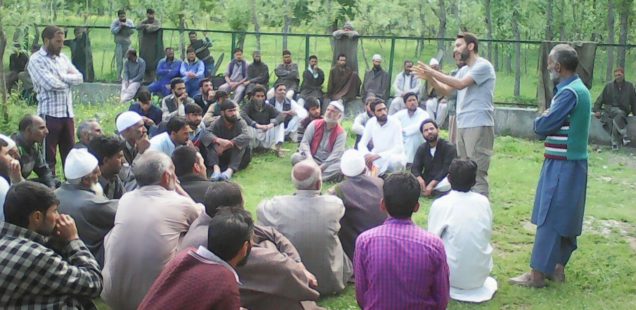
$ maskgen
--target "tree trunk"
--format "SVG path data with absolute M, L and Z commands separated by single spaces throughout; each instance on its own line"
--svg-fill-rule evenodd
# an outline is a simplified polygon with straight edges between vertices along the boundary
M 250 4 L 252 11 L 252 21 L 254 25 L 254 32 L 256 32 L 256 49 L 261 52 L 261 44 L 260 25 L 257 13 L 256 0 L 250 0 Z
M 608 0 L 607 26 L 608 31 L 607 44 L 615 44 L 615 12 L 614 8 L 615 8 L 614 0 Z M 608 46 L 606 51 L 607 57 L 607 66 L 605 80 L 606 82 L 612 80 L 613 76 L 614 58 L 614 47 Z
M 178 15 L 179 21 L 179 49 L 181 56 L 181 60 L 184 60 L 186 55 L 185 44 L 185 15 L 181 13 L 181 14 Z
M 515 71 L 514 94 L 515 98 L 520 96 L 520 89 L 521 67 L 521 51 L 520 34 L 519 25 L 520 13 L 519 15 L 520 2 L 519 0 L 515 0 L 514 5 L 513 11 L 512 26 L 512 30 L 516 41 L 515 44 Z
M 552 41 L 553 39 L 553 31 L 552 27 L 553 23 L 553 0 L 547 0 L 546 7 L 546 19 L 545 40 L 548 41 Z
M 485 19 L 487 31 L 487 39 L 489 40 L 493 40 L 492 31 L 493 33 L 492 24 L 491 1 L 492 0 L 485 0 Z M 493 43 L 488 41 L 487 45 L 487 57 L 492 63 L 492 47 Z
M 507 74 L 511 74 L 513 72 L 512 63 L 512 50 L 510 49 L 506 52 L 504 61 L 505 71 Z
M 566 40 L 565 33 L 565 20 L 564 18 L 560 18 L 559 31 L 559 39 L 560 41 L 564 41 Z M 561 0 L 560 7 L 560 12 L 561 16 L 564 16 L 565 12 L 565 0 Z
M 447 24 L 446 15 L 446 10 L 445 1 L 443 0 L 438 0 L 438 13 L 439 25 L 437 34 L 438 42 L 438 50 L 445 50 L 445 44 L 444 40 L 443 40 L 446 34 L 446 22 Z
M 290 33 L 292 20 L 290 15 L 288 14 L 292 13 L 288 11 L 284 17 L 283 24 L 283 30 L 282 28 L 283 36 L 283 40 L 282 44 L 283 46 L 283 50 L 286 50 L 288 47 L 288 34 Z M 289 6 L 289 2 L 288 0 L 284 0 L 283 3 L 283 8 L 287 9 Z
M 4 55 L 6 47 L 7 42 L 6 35 L 4 31 L 3 24 L 2 15 L 0 15 L 0 102 L 2 106 L 2 115 L 5 122 L 8 122 L 8 111 L 7 92 L 5 79 L 4 66 Z M 0 7 L 3 7 L 4 1 L 0 0 Z
M 495 44 L 494 47 L 494 61 L 493 65 L 496 72 L 499 71 L 500 66 L 499 59 L 499 44 Z
M 629 22 L 631 15 L 633 0 L 621 0 L 621 6 L 619 11 L 620 21 L 620 31 L 619 42 L 622 46 L 619 47 L 618 52 L 617 62 L 619 67 L 625 68 L 626 45 L 627 43 L 629 28 Z

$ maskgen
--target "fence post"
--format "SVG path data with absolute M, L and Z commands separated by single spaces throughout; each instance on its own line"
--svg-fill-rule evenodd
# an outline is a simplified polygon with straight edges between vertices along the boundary
M 391 81 L 392 77 L 393 64 L 395 49 L 396 40 L 394 36 L 391 40 L 391 46 L 389 60 L 389 67 L 388 69 L 389 81 Z M 385 97 L 388 101 L 389 95 L 390 97 L 391 82 L 390 82 L 387 88 Z
M 310 45 L 310 37 L 307 33 L 307 35 L 305 35 L 305 68 L 307 68 L 309 66 L 308 61 Z
M 232 55 L 233 57 L 233 51 L 235 47 L 236 43 L 236 33 L 234 32 L 232 32 L 231 41 L 231 45 L 229 53 L 229 55 Z

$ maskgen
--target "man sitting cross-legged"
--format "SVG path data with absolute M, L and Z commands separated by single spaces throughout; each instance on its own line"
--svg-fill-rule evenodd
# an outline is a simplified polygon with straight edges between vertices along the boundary
M 281 124 L 284 119 L 284 115 L 277 110 L 274 106 L 265 103 L 266 91 L 262 86 L 256 86 L 253 91 L 252 99 L 242 109 L 241 116 L 250 127 L 249 131 L 252 138 L 250 145 L 255 149 L 262 148 L 269 149 L 275 146 L 277 156 L 282 157 L 282 152 L 281 148 L 284 137 L 284 129 Z
M 492 232 L 492 211 L 487 197 L 469 190 L 475 183 L 477 164 L 471 160 L 463 160 L 457 159 L 452 162 L 448 176 L 452 189 L 450 193 L 434 201 L 428 217 L 428 231 L 438 236 L 443 240 L 450 272 L 450 296 L 454 299 L 469 302 L 483 302 L 491 299 L 497 289 L 497 283 L 495 279 L 489 276 L 493 266 L 492 253 L 493 249 L 490 243 Z
M 265 102 L 275 107 L 284 117 L 284 137 L 288 137 L 293 142 L 297 141 L 297 131 L 301 120 L 307 117 L 307 111 L 295 101 L 286 97 L 287 89 L 284 84 L 280 83 L 275 85 L 274 88 L 275 92 L 274 97 Z M 282 143 L 284 140 L 278 140 L 277 143 Z
M 338 236 L 340 228 L 339 222 L 345 211 L 342 201 L 334 196 L 320 195 L 320 190 L 322 186 L 321 172 L 319 166 L 311 160 L 304 160 L 294 166 L 291 175 L 296 191 L 295 195 L 279 196 L 261 202 L 257 208 L 258 220 L 260 224 L 274 227 L 289 239 L 299 252 L 307 269 L 316 276 L 318 283 L 318 291 L 323 295 L 337 294 L 343 290 L 352 273 L 351 262 L 344 252 Z
M 304 266 L 296 249 L 287 238 L 272 227 L 263 226 L 255 224 L 252 242 L 253 247 L 247 264 L 236 269 L 242 283 L 240 290 L 242 306 L 254 310 L 297 309 L 321 309 L 314 302 L 319 297 L 319 293 L 314 289 L 316 285 L 316 279 Z M 209 224 L 219 208 L 225 206 L 235 207 L 243 209 L 244 203 L 240 185 L 230 182 L 209 183 L 208 189 L 201 201 L 205 206 L 205 212 L 192 224 L 181 245 L 181 249 L 205 245 Z
M 100 185 L 98 179 L 101 174 L 98 164 L 98 160 L 85 149 L 72 149 L 66 159 L 64 170 L 66 182 L 54 192 L 60 202 L 59 206 L 60 212 L 70 215 L 76 222 L 79 235 L 101 266 L 104 260 L 104 238 L 114 226 L 115 215 L 117 210 L 118 201 L 106 198 Z
M 413 165 L 411 169 L 412 174 L 417 178 L 421 187 L 422 195 L 427 196 L 444 193 L 450 191 L 450 185 L 446 177 L 451 163 L 457 156 L 456 150 L 454 145 L 439 137 L 439 131 L 437 123 L 431 119 L 427 119 L 422 122 L 420 126 L 420 131 L 426 142 L 420 145 L 415 154 Z
M 389 175 L 384 181 L 381 208 L 391 216 L 381 226 L 368 230 L 357 237 L 354 262 L 356 294 L 357 303 L 363 309 L 446 309 L 449 298 L 449 272 L 443 242 L 436 236 L 429 233 L 415 225 L 411 219 L 412 214 L 420 208 L 418 200 L 420 189 L 418 182 L 410 173 L 402 172 Z
M 332 101 L 326 109 L 325 118 L 316 120 L 310 123 L 306 129 L 299 147 L 299 152 L 292 155 L 292 165 L 308 158 L 313 159 L 316 163 L 320 165 L 324 181 L 336 181 L 342 178 L 340 170 L 340 159 L 345 150 L 346 138 L 346 133 L 340 124 L 344 110 L 342 103 L 338 101 Z
M 189 309 L 193 310 L 216 309 L 239 309 L 241 301 L 239 294 L 239 277 L 234 270 L 247 262 L 250 255 L 251 243 L 254 227 L 250 214 L 246 210 L 224 208 L 210 222 L 207 232 L 207 242 L 196 249 L 189 249 L 180 253 L 169 262 L 149 290 L 138 309 Z
M 25 181 L 10 187 L 4 205 L 5 221 L 0 222 L 0 281 L 0 297 L 2 308 L 51 309 L 76 309 L 95 308 L 92 300 L 98 297 L 102 289 L 103 282 L 98 263 L 85 245 L 79 238 L 75 223 L 70 216 L 57 213 L 59 202 L 51 189 L 39 183 Z

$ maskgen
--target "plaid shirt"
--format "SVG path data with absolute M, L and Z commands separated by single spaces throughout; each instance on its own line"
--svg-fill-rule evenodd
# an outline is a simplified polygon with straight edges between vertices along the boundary
M 4 222 L 0 226 L 0 308 L 5 309 L 21 308 L 28 309 L 95 309 L 92 299 L 99 297 L 103 283 L 98 264 L 81 240 L 73 240 L 55 251 L 45 245 L 48 241 L 46 237 L 24 228 Z
M 83 80 L 82 74 L 76 69 L 68 58 L 63 54 L 56 56 L 49 56 L 44 48 L 31 55 L 27 69 L 32 80 L 34 89 L 37 95 L 38 105 L 37 111 L 38 115 L 46 115 L 59 118 L 74 117 L 71 92 L 70 86 L 81 84 Z

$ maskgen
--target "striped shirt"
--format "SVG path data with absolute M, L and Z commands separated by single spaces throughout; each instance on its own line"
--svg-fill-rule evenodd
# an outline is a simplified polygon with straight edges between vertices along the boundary
M 449 272 L 443 242 L 437 237 L 416 226 L 410 219 L 389 218 L 380 226 L 367 231 L 361 234 L 356 241 L 354 261 L 354 271 L 356 282 L 356 299 L 362 309 L 446 309 L 449 299 Z
M 38 106 L 37 111 L 38 115 L 42 115 L 60 118 L 74 117 L 70 85 L 77 85 L 83 83 L 83 76 L 73 65 L 69 59 L 62 53 L 58 56 L 48 55 L 44 47 L 31 56 L 28 65 L 28 71 L 33 83 L 34 90 L 37 94 Z

